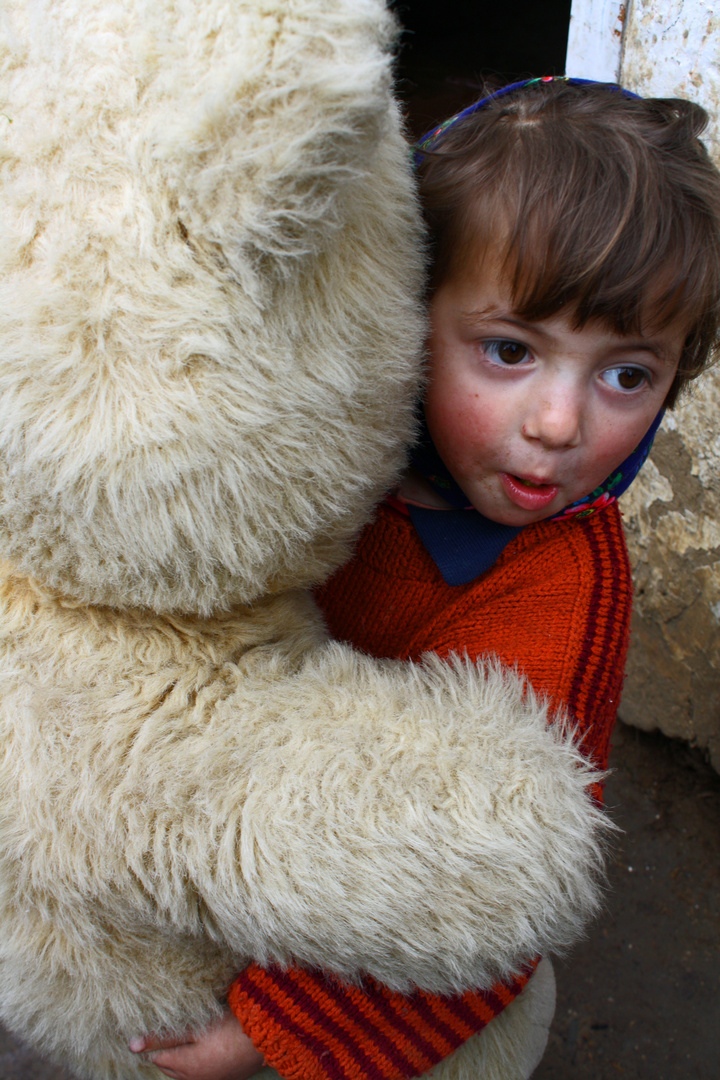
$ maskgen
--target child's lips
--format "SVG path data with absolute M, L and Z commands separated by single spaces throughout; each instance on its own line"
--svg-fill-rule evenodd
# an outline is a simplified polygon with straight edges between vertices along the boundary
M 557 495 L 559 489 L 557 485 L 538 482 L 530 478 L 523 478 L 507 473 L 500 473 L 500 479 L 507 496 L 515 505 L 525 510 L 536 511 L 544 509 L 551 504 Z

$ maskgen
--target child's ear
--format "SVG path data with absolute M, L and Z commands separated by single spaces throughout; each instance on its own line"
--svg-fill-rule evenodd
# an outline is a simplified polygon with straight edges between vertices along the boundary
M 359 16 L 353 0 L 298 5 L 235 5 L 206 0 L 195 23 L 170 27 L 176 54 L 164 77 L 168 107 L 161 109 L 151 137 L 153 156 L 177 206 L 178 218 L 191 243 L 211 250 L 246 287 L 261 263 L 263 277 L 292 273 L 302 255 L 319 253 L 343 224 L 355 181 L 366 173 L 387 122 L 388 80 L 387 52 L 396 34 L 395 22 L 387 12 L 378 21 Z

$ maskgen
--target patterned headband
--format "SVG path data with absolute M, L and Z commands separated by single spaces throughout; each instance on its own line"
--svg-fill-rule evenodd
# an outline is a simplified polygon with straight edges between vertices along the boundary
M 562 82 L 572 86 L 591 85 L 603 85 L 615 90 L 630 98 L 638 99 L 638 95 L 614 83 L 600 83 L 593 80 L 562 75 L 537 77 L 512 83 L 502 87 L 472 104 L 443 122 L 416 142 L 413 148 L 413 163 L 416 168 L 420 165 L 427 153 L 433 151 L 441 141 L 446 131 L 468 116 L 480 110 L 489 103 L 515 91 L 541 83 Z

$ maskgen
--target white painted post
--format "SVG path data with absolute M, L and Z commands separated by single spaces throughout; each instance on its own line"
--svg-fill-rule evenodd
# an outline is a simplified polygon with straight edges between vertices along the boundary
M 623 32 L 627 6 L 617 0 L 572 0 L 566 66 L 566 73 L 571 76 L 589 78 L 599 81 L 614 82 L 619 81 L 622 52 Z

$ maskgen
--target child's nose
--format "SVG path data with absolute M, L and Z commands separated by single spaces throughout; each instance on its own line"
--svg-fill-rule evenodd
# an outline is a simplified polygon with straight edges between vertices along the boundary
M 539 395 L 532 403 L 522 429 L 526 438 L 539 441 L 547 449 L 565 449 L 579 445 L 581 433 L 581 404 L 576 395 L 569 392 L 553 394 Z

